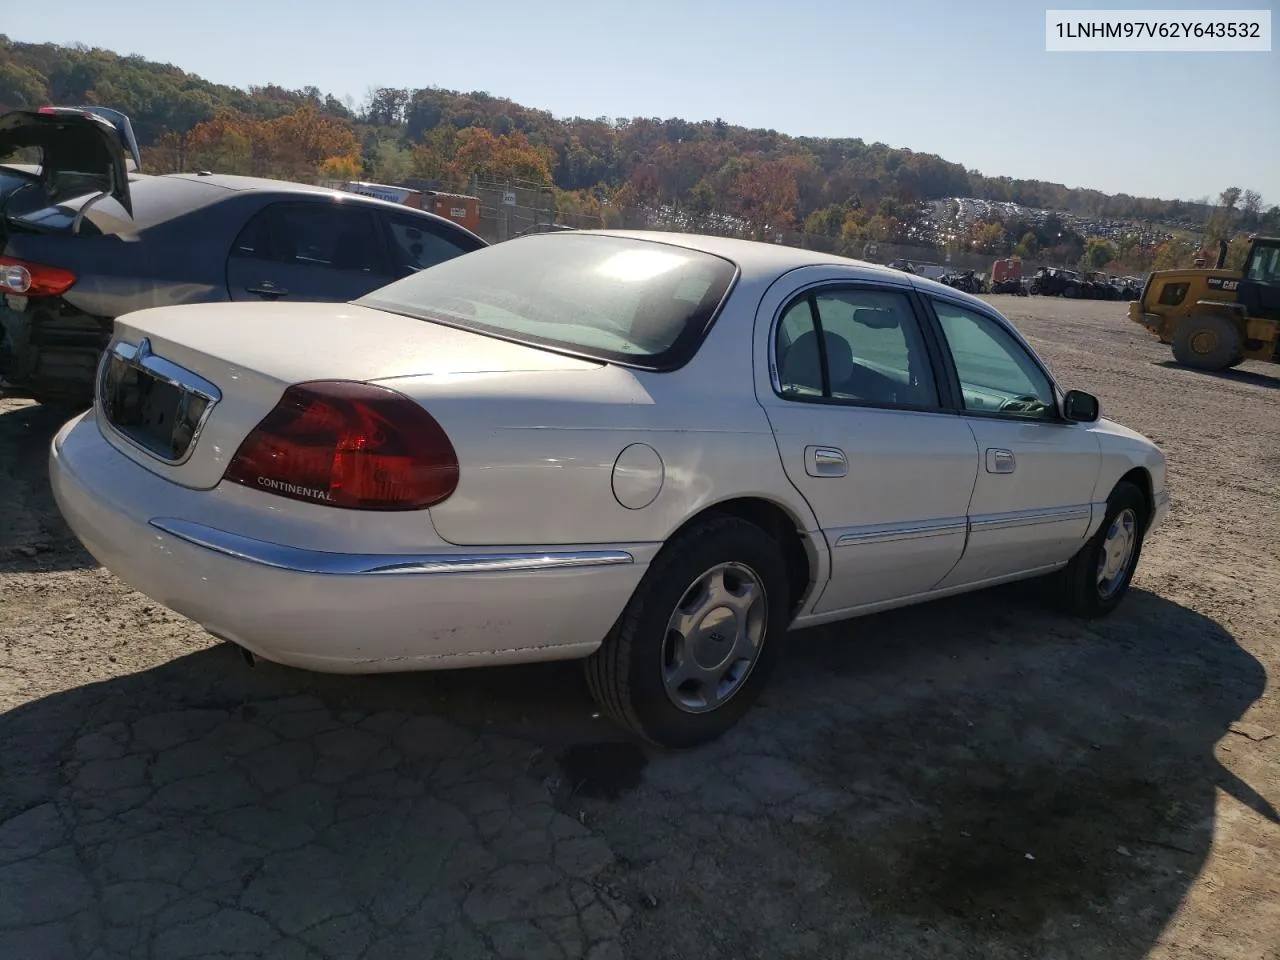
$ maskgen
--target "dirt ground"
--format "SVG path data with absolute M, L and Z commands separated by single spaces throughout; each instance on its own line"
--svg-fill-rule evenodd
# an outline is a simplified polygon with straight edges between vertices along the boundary
M 995 297 L 1067 383 L 1099 394 L 1106 413 L 1160 441 L 1169 455 L 1173 513 L 1148 542 L 1131 596 L 1112 618 L 1084 625 L 1049 614 L 1026 588 L 1009 588 L 791 635 L 790 652 L 760 706 L 723 742 L 684 755 L 639 749 L 595 714 L 575 664 L 376 678 L 323 677 L 264 664 L 257 667 L 97 568 L 60 521 L 45 484 L 45 452 L 57 418 L 26 402 L 0 401 L 0 957 L 54 959 L 62 957 L 513 958 L 1093 958 L 1280 958 L 1280 706 L 1275 683 L 1280 656 L 1280 368 L 1249 363 L 1224 376 L 1187 371 L 1124 317 L 1124 304 Z

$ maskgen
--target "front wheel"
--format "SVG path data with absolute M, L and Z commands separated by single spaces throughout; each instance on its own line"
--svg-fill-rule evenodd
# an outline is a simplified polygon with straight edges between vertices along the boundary
M 1216 314 L 1198 314 L 1186 318 L 1178 323 L 1173 340 L 1173 354 L 1178 363 L 1194 368 L 1208 370 L 1220 370 L 1229 367 L 1241 354 L 1240 334 L 1235 325 L 1225 318 Z
M 611 719 L 657 745 L 672 748 L 689 748 L 714 740 L 732 728 L 753 705 L 771 673 L 790 620 L 787 571 L 780 546 L 760 528 L 744 520 L 725 516 L 701 522 L 670 541 L 654 560 L 623 613 L 599 649 L 585 663 L 586 679 L 594 697 Z
M 1106 514 L 1099 529 L 1056 577 L 1058 605 L 1067 613 L 1084 618 L 1093 618 L 1107 615 L 1118 606 L 1127 592 L 1140 557 L 1146 524 L 1147 508 L 1143 494 L 1134 484 L 1124 481 L 1116 485 L 1109 498 Z

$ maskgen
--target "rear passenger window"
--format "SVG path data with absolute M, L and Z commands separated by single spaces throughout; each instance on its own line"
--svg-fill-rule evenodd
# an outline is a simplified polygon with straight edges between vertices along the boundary
M 247 223 L 233 245 L 232 255 L 252 259 L 349 271 L 378 272 L 382 261 L 380 244 L 373 215 L 368 211 L 325 202 L 310 203 L 279 203 L 269 205 Z
M 798 300 L 789 307 L 779 324 L 777 348 L 778 378 L 784 396 L 822 396 L 830 399 L 877 405 L 931 408 L 938 406 L 938 396 L 924 340 L 909 299 L 899 292 L 869 289 L 826 290 Z
M 395 276 L 402 277 L 470 251 L 476 247 L 466 236 L 449 237 L 434 224 L 421 222 L 413 218 L 401 217 L 386 217 L 389 243 Z

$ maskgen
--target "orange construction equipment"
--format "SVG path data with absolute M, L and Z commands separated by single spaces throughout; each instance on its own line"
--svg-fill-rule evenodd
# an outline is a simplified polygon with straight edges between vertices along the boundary
M 992 264 L 991 281 L 993 285 L 1007 281 L 1020 281 L 1022 277 L 1022 264 L 1020 259 L 1016 258 L 997 259 Z

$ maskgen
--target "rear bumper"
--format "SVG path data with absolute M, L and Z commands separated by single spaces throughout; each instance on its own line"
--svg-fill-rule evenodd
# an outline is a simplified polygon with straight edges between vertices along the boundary
M 71 528 L 99 562 L 143 594 L 266 659 L 311 670 L 355 673 L 414 670 L 580 657 L 592 652 L 615 622 L 644 573 L 658 545 L 648 544 L 471 551 L 440 547 L 413 554 L 333 553 L 268 542 L 172 516 L 152 517 L 150 505 L 163 503 L 172 515 L 175 498 L 208 496 L 208 492 L 182 489 L 138 465 L 108 445 L 89 411 L 67 423 L 52 441 L 49 464 L 54 499 Z

